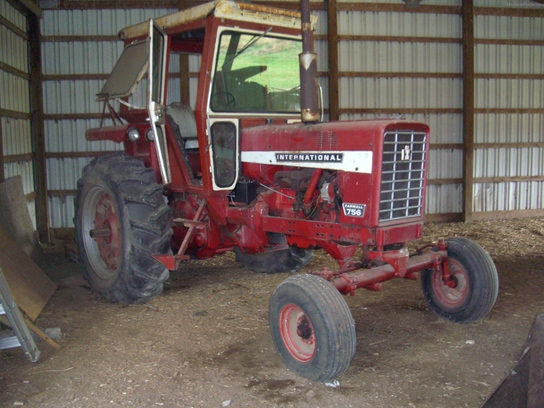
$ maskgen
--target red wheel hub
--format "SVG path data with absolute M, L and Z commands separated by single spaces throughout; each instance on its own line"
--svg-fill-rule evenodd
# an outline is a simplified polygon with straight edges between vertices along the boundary
M 280 331 L 283 342 L 290 354 L 297 360 L 301 362 L 308 362 L 314 357 L 316 350 L 316 342 L 314 330 L 310 320 L 303 310 L 295 304 L 290 304 L 283 307 L 280 314 Z
M 448 307 L 454 308 L 462 305 L 466 300 L 470 292 L 470 282 L 466 271 L 462 265 L 457 261 L 450 258 L 449 263 L 450 272 L 452 280 L 446 283 L 444 282 L 442 273 L 434 273 L 433 278 L 433 287 L 439 301 Z
M 101 257 L 108 269 L 116 270 L 120 263 L 122 258 L 121 239 L 119 217 L 114 204 L 109 195 L 104 191 L 100 196 L 96 204 L 96 209 L 94 221 L 95 231 L 101 231 L 94 237 Z

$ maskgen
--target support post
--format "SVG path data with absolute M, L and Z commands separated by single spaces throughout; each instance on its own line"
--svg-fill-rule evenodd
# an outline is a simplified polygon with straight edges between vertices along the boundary
M 41 60 L 41 49 L 40 18 L 35 14 L 28 12 L 29 31 L 30 84 L 31 116 L 31 127 L 34 155 L 35 182 L 36 200 L 36 219 L 39 236 L 41 242 L 49 244 L 50 240 L 48 217 L 48 203 L 46 177 L 46 164 L 43 107 L 42 79 Z
M 4 164 L 3 140 L 2 125 L 2 118 L 0 115 L 0 183 L 5 182 Z
M 474 167 L 474 110 L 475 106 L 474 97 L 474 87 L 475 83 L 474 74 L 474 13 L 473 0 L 463 0 L 462 7 L 463 43 L 462 42 L 463 58 L 463 164 L 463 211 L 462 218 L 464 222 L 469 222 L 473 221 Z

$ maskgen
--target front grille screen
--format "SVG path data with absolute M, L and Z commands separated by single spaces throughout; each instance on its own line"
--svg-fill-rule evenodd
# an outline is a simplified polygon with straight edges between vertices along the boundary
M 426 133 L 422 132 L 398 131 L 400 132 L 385 132 L 384 139 L 379 221 L 388 221 L 420 216 L 422 215 L 425 159 Z

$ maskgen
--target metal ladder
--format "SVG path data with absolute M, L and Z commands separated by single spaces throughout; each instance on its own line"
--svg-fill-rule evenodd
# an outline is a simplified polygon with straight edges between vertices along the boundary
M 4 275 L 0 267 L 0 315 L 6 314 L 9 322 L 16 335 L 4 339 L 0 339 L 0 350 L 17 347 L 22 347 L 26 355 L 31 362 L 35 362 L 39 359 L 40 353 L 20 311 L 14 299 Z

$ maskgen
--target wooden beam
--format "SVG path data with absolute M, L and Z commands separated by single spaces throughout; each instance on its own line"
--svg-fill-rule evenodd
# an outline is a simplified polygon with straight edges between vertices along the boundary
M 460 143 L 435 143 L 431 142 L 430 147 L 431 150 L 449 150 L 462 149 L 464 144 Z
M 460 14 L 460 8 L 456 6 L 421 5 L 416 8 L 409 8 L 404 4 L 400 2 L 396 4 L 388 3 L 362 3 L 352 2 L 339 4 L 339 10 L 344 11 L 354 11 L 377 12 L 417 13 L 436 14 Z
M 475 143 L 474 145 L 475 149 L 489 149 L 506 148 L 510 149 L 517 148 L 544 148 L 544 142 L 514 142 L 510 143 Z
M 429 79 L 434 78 L 441 79 L 458 79 L 462 78 L 463 74 L 461 73 L 445 73 L 436 72 L 432 73 L 428 72 L 339 72 L 338 75 L 340 77 L 357 78 L 414 78 Z
M 0 183 L 4 182 L 5 181 L 4 162 L 3 143 L 2 122 L 3 117 L 0 117 Z
M 100 0 L 58 0 L 56 9 L 78 10 L 83 9 L 145 9 L 154 8 L 158 9 L 169 8 L 176 8 L 177 4 L 177 0 L 126 0 L 122 1 Z M 197 3 L 203 3 L 203 1 Z
M 494 16 L 521 17 L 534 17 L 539 18 L 544 17 L 544 9 L 540 7 L 481 7 L 476 7 L 473 12 L 475 15 Z
M 489 45 L 487 44 L 494 45 L 502 45 L 507 46 L 505 45 L 524 46 L 544 46 L 544 40 L 537 40 L 533 39 L 529 40 L 523 39 L 475 39 L 474 43 L 477 45 L 484 44 Z
M 23 79 L 25 80 L 29 80 L 29 74 L 25 72 L 15 68 L 5 63 L 1 62 L 0 63 L 0 70 L 7 72 L 13 75 Z
M 425 223 L 432 222 L 440 223 L 447 222 L 458 222 L 462 221 L 462 218 L 460 213 L 442 213 L 440 214 L 425 214 L 424 219 Z
M 66 35 L 62 36 L 59 35 L 55 36 L 42 36 L 42 42 L 104 42 L 121 42 L 120 38 L 116 35 L 87 35 L 89 36 L 81 35 Z
M 30 17 L 31 14 L 36 16 L 39 18 L 43 17 L 42 16 L 42 11 L 41 9 L 37 3 L 37 1 L 27 0 L 11 0 L 10 2 L 17 8 L 22 11 L 27 11 L 28 16 L 26 17 Z
M 97 119 L 101 119 L 103 115 L 100 113 L 76 113 L 72 114 L 44 114 L 44 120 L 52 120 L 56 121 L 61 120 L 82 120 Z M 108 115 L 106 115 L 106 121 L 111 117 Z
M 463 73 L 431 72 L 348 72 L 347 71 L 338 73 L 338 77 L 359 78 L 407 78 L 438 79 L 459 79 L 463 77 Z M 544 80 L 544 74 L 505 74 L 502 73 L 498 74 L 475 74 L 474 79 L 508 79 Z
M 477 108 L 473 110 L 477 114 L 534 114 L 544 114 L 544 108 Z
M 338 56 L 339 52 L 338 47 L 338 8 L 337 0 L 327 0 L 328 30 L 328 54 L 329 76 L 329 120 L 334 121 L 339 120 L 339 66 L 338 68 L 339 62 Z
M 338 41 L 353 41 L 376 42 L 389 42 L 412 43 L 434 43 L 461 44 L 461 39 L 449 37 L 425 37 L 403 36 L 370 35 L 342 35 L 338 35 Z M 322 35 L 316 35 L 315 38 L 321 40 L 327 40 L 326 36 Z
M 338 41 L 350 41 L 373 42 L 387 42 L 410 43 L 426 43 L 449 44 L 462 44 L 462 39 L 450 37 L 422 37 L 404 36 L 372 35 L 352 35 L 342 34 L 344 35 L 338 35 Z M 521 46 L 540 46 L 544 45 L 544 40 L 536 39 L 532 39 L 528 40 L 524 39 L 484 39 L 483 38 L 474 40 L 475 45 L 506 45 Z M 327 34 L 319 34 L 314 36 L 315 41 L 327 41 Z
M 80 81 L 101 80 L 107 80 L 111 74 L 63 74 L 61 75 L 43 75 L 43 81 Z
M 451 178 L 453 179 L 428 179 L 427 181 L 427 185 L 452 185 L 462 184 L 463 180 L 461 179 L 457 179 Z
M 42 85 L 40 23 L 39 17 L 31 13 L 28 17 L 30 39 L 29 44 L 30 77 L 31 109 L 31 129 L 34 151 L 34 166 L 35 188 L 37 196 L 35 205 L 36 207 L 36 220 L 40 241 L 49 244 L 50 240 L 48 216 L 48 203 L 46 174 L 45 141 L 43 99 Z
M 475 184 L 478 183 L 494 183 L 492 184 L 501 183 L 527 182 L 540 182 L 544 181 L 544 176 L 515 176 L 511 177 L 483 177 L 474 179 Z
M 6 18 L 0 15 L 0 25 L 4 26 L 18 36 L 26 40 L 28 40 L 28 34 L 22 30 Z
M 339 114 L 365 114 L 390 115 L 397 115 L 426 114 L 461 114 L 463 109 L 457 108 L 378 108 L 374 109 L 360 108 L 346 108 L 344 109 L 339 109 Z
M 78 152 L 46 152 L 46 159 L 63 159 L 68 158 L 66 159 L 81 158 L 90 158 L 99 157 L 108 154 L 114 153 L 116 151 L 88 151 L 84 152 L 80 151 Z
M 31 119 L 31 115 L 27 112 L 22 112 L 5 109 L 0 108 L 0 116 L 5 117 L 17 119 Z
M 474 164 L 474 131 L 475 103 L 474 90 L 475 84 L 474 73 L 475 69 L 474 64 L 474 11 L 473 0 L 464 0 L 462 3 L 463 63 L 463 147 L 464 151 L 463 160 L 463 222 L 472 222 L 473 204 Z
M 32 161 L 35 157 L 34 153 L 28 153 L 24 154 L 4 156 L 4 163 L 10 163 L 23 162 Z

